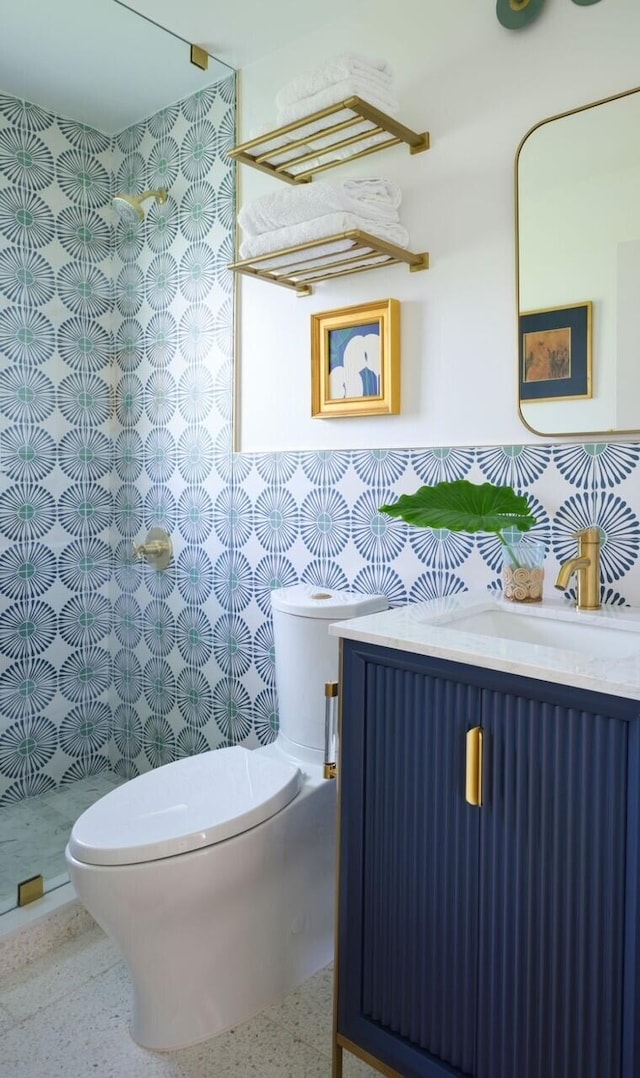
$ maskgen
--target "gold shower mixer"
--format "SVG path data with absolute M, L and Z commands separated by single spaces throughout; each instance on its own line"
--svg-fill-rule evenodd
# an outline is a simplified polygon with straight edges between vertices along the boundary
M 167 568 L 171 559 L 173 551 L 171 538 L 164 529 L 156 527 L 150 529 L 147 534 L 145 542 L 133 547 L 132 554 L 135 559 L 143 559 L 156 570 L 162 570 Z

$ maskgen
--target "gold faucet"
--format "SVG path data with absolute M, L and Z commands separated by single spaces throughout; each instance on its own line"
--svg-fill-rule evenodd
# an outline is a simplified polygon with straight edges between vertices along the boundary
M 566 590 L 571 576 L 575 572 L 577 576 L 577 599 L 576 606 L 578 610 L 595 610 L 600 608 L 600 532 L 598 527 L 593 526 L 576 532 L 573 536 L 578 539 L 578 554 L 561 565 L 555 584 L 556 589 Z

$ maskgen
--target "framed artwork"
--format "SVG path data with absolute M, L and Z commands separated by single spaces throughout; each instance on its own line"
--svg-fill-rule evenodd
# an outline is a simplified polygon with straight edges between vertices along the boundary
M 311 365 L 312 417 L 327 418 L 397 414 L 400 410 L 400 302 L 394 299 L 381 301 L 311 315 Z
M 588 301 L 580 304 L 521 313 L 519 321 L 519 388 L 520 400 L 529 402 L 591 398 L 592 394 L 592 303 Z

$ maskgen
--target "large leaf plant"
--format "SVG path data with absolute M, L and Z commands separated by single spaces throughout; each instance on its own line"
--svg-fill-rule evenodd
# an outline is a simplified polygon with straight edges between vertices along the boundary
M 536 523 L 525 496 L 516 494 L 511 486 L 497 485 L 489 483 L 475 484 L 467 480 L 457 480 L 452 482 L 441 482 L 433 486 L 422 486 L 412 495 L 403 495 L 394 503 L 381 506 L 380 512 L 399 518 L 413 526 L 471 533 L 481 532 L 495 534 L 503 546 L 508 549 L 513 560 L 517 564 L 512 544 L 504 532 L 516 530 L 523 532 L 529 531 Z

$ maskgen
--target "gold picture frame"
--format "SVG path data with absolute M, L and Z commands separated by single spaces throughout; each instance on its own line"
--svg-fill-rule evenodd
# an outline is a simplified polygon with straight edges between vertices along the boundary
M 329 418 L 399 414 L 400 410 L 400 302 L 394 298 L 311 315 L 311 366 L 312 418 Z

